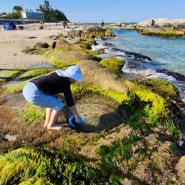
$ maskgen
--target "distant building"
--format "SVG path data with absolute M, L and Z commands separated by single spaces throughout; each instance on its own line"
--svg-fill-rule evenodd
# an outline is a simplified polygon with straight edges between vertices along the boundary
M 23 20 L 24 19 L 44 19 L 44 13 L 39 11 L 27 10 L 21 12 Z

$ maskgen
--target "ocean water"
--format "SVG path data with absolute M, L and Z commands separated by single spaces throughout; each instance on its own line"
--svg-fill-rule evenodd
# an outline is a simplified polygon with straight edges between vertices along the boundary
M 115 37 L 106 39 L 105 40 L 99 39 L 96 40 L 98 44 L 94 46 L 92 46 L 92 50 L 97 50 L 101 48 L 105 48 L 105 54 L 99 55 L 102 58 L 113 57 L 123 59 L 126 61 L 126 64 L 122 70 L 125 76 L 125 77 L 148 78 L 162 78 L 167 80 L 174 84 L 178 89 L 181 95 L 182 100 L 185 102 L 185 42 L 185 38 L 161 38 L 149 36 L 142 35 L 133 30 L 113 30 Z
M 139 34 L 135 31 L 125 30 L 114 30 L 116 37 L 112 39 L 111 38 L 111 42 L 115 47 L 126 50 L 139 53 L 149 57 L 153 60 L 151 61 L 157 62 L 162 67 L 181 74 L 185 75 L 185 38 L 162 38 L 147 36 Z

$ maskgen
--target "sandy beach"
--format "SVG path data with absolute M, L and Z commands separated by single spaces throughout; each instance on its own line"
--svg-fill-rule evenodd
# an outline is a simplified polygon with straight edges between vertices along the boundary
M 64 36 L 65 34 L 71 28 L 64 29 L 62 25 L 57 25 L 54 23 L 48 23 L 44 24 L 44 28 L 43 30 L 39 30 L 40 25 L 39 23 L 37 24 L 26 24 L 22 26 L 24 26 L 24 30 L 0 30 L 0 45 L 1 49 L 0 56 L 0 69 L 24 68 L 29 68 L 39 64 L 48 63 L 50 59 L 45 59 L 38 55 L 26 55 L 21 52 L 24 49 L 28 47 L 33 47 L 36 43 L 41 42 L 46 42 L 50 45 L 53 41 L 49 36 L 61 34 L 61 32 Z
M 35 23 L 31 24 L 21 24 L 20 26 L 24 26 L 24 30 L 4 30 L 0 29 L 0 45 L 1 49 L 0 56 L 0 69 L 24 68 L 28 68 L 33 67 L 37 65 L 50 62 L 49 59 L 45 59 L 38 55 L 26 55 L 21 52 L 24 49 L 28 47 L 33 47 L 36 43 L 41 42 L 46 42 L 50 45 L 54 40 L 50 38 L 50 36 L 55 35 L 61 34 L 65 36 L 70 30 L 75 29 L 85 30 L 87 28 L 92 25 L 85 24 L 75 25 L 71 23 L 69 23 L 67 28 L 64 29 L 62 24 L 60 23 L 46 23 L 43 25 L 44 29 L 40 30 L 40 23 Z M 168 22 L 166 23 L 173 23 L 174 20 L 158 19 L 160 20 L 155 20 L 157 24 L 161 25 L 162 23 L 165 24 L 167 20 Z M 149 20 L 148 20 L 143 23 L 147 22 L 146 26 L 147 25 Z M 142 22 L 138 24 L 138 25 L 142 25 Z M 150 29 L 155 29 L 151 27 L 150 27 Z M 17 29 L 18 27 L 20 25 L 17 25 Z

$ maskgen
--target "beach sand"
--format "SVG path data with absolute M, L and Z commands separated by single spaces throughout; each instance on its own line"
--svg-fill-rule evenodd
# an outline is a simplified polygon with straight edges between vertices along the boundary
M 22 25 L 20 26 L 24 26 L 24 30 L 0 30 L 0 45 L 1 49 L 0 56 L 0 69 L 5 69 L 26 68 L 30 68 L 40 64 L 46 63 L 50 63 L 49 59 L 45 59 L 38 55 L 26 55 L 22 53 L 22 50 L 29 47 L 33 47 L 36 43 L 41 42 L 46 42 L 50 45 L 53 41 L 49 36 L 61 34 L 65 35 L 69 30 L 71 28 L 64 29 L 62 25 L 56 25 L 56 23 L 48 23 L 44 24 L 44 28 L 43 30 L 39 30 L 40 25 L 39 23 L 35 23 L 33 24 L 28 24 Z

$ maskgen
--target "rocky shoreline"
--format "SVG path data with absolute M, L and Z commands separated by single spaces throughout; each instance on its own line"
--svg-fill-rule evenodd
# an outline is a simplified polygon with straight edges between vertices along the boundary
M 177 19 L 159 18 L 153 18 L 146 20 L 145 20 L 133 25 L 134 24 L 128 24 L 120 23 L 118 26 L 117 24 L 111 25 L 112 28 L 123 29 L 130 29 L 138 31 L 141 34 L 152 36 L 163 37 L 171 38 L 180 37 L 184 37 L 185 35 L 185 19 Z M 151 25 L 153 19 L 154 23 L 152 24 Z
M 60 25 L 52 24 L 45 24 L 44 29 L 39 30 L 37 25 L 26 25 L 24 30 L 6 31 L 1 31 L 0 37 L 2 50 L 0 57 L 0 79 L 2 85 L 0 91 L 0 103 L 1 107 L 0 116 L 1 120 L 0 125 L 0 182 L 4 184 L 27 183 L 56 184 L 60 183 L 67 184 L 87 184 L 91 183 L 99 184 L 183 184 L 185 180 L 184 153 L 184 142 L 180 130 L 181 109 L 182 103 L 177 90 L 171 83 L 158 79 L 127 79 L 119 76 L 125 61 L 110 58 L 102 60 L 89 47 L 94 41 L 94 37 L 100 37 L 113 36 L 111 32 L 100 28 L 96 25 L 92 26 L 86 25 L 71 25 L 65 30 Z M 28 105 L 22 97 L 22 89 L 26 81 L 38 76 L 46 74 L 58 68 L 63 68 L 75 64 L 82 68 L 83 82 L 74 84 L 72 88 L 77 106 L 85 120 L 84 127 L 78 130 L 72 130 L 67 123 L 69 111 L 66 106 L 59 120 L 63 127 L 62 131 L 48 131 L 43 128 L 44 110 Z M 53 67 L 38 67 L 50 63 Z

